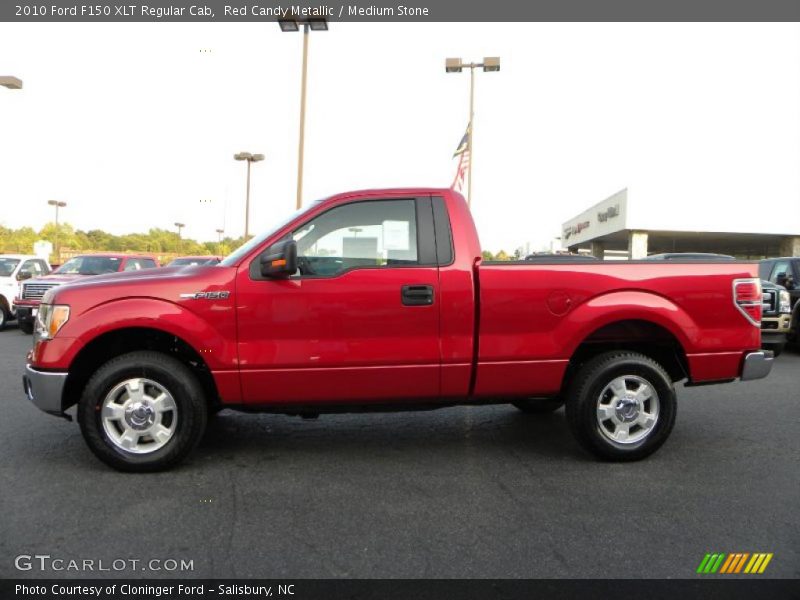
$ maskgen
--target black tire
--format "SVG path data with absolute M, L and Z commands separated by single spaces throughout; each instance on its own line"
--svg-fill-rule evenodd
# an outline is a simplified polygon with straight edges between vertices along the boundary
M 554 412 L 564 406 L 564 400 L 559 397 L 554 398 L 532 398 L 513 402 L 512 405 L 524 413 L 529 414 L 548 414 Z
M 601 459 L 615 461 L 634 461 L 647 457 L 663 445 L 673 429 L 677 411 L 677 401 L 673 383 L 663 368 L 655 361 L 640 353 L 625 351 L 614 351 L 601 354 L 579 367 L 568 390 L 566 406 L 566 414 L 571 431 L 582 447 Z M 634 432 L 634 438 L 641 433 L 644 437 L 638 441 L 620 442 L 612 440 L 604 431 L 608 432 L 611 426 L 617 427 L 612 419 L 601 423 L 597 413 L 601 403 L 601 394 L 605 393 L 617 397 L 611 392 L 606 392 L 607 386 L 620 377 L 627 377 L 644 382 L 656 392 L 658 411 L 655 421 L 649 429 L 634 422 L 628 425 Z M 652 403 L 652 398 L 644 402 Z M 652 412 L 653 404 L 648 408 Z
M 0 331 L 4 330 L 7 324 L 11 317 L 10 313 L 9 313 L 4 305 L 0 303 Z
M 25 335 L 29 335 L 33 334 L 34 328 L 34 322 L 29 320 L 19 320 L 18 325 L 20 332 Z
M 169 469 L 184 460 L 198 444 L 204 433 L 207 421 L 207 403 L 202 386 L 188 367 L 176 359 L 162 353 L 147 351 L 137 351 L 114 358 L 103 365 L 88 381 L 78 405 L 78 420 L 83 436 L 92 452 L 101 460 L 110 466 L 121 471 L 134 472 L 149 472 Z M 145 377 L 166 389 L 175 401 L 177 421 L 173 435 L 161 448 L 144 454 L 131 453 L 117 446 L 109 437 L 102 424 L 101 409 L 106 396 L 116 386 L 129 378 Z

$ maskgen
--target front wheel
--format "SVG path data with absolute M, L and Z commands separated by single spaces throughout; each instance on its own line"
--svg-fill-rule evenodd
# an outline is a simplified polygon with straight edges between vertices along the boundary
M 205 394 L 197 379 L 188 367 L 174 358 L 157 352 L 141 351 L 123 355 L 109 361 L 94 374 L 86 386 L 78 405 L 78 419 L 83 436 L 92 452 L 105 463 L 121 471 L 143 472 L 165 470 L 181 462 L 198 444 L 206 428 L 207 412 Z
M 667 439 L 674 425 L 677 409 L 676 395 L 673 384 L 665 370 L 656 362 L 643 354 L 616 350 L 598 355 L 579 368 L 569 389 L 566 410 L 568 422 L 575 437 L 584 448 L 599 458 L 617 461 L 630 461 L 642 459 L 656 451 Z

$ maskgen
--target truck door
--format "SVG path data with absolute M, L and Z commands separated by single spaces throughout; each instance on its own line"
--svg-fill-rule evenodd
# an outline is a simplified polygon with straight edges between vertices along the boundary
M 298 273 L 286 279 L 265 279 L 249 264 L 241 265 L 237 278 L 238 343 L 243 399 L 246 403 L 290 404 L 295 403 L 377 402 L 415 398 L 438 399 L 440 382 L 439 305 L 439 276 L 436 258 L 431 198 L 353 200 L 320 213 L 290 234 L 297 244 Z

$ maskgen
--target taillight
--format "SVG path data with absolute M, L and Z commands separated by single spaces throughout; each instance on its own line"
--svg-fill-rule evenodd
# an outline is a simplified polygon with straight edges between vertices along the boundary
M 762 316 L 762 292 L 760 279 L 755 278 L 749 279 L 737 279 L 733 281 L 733 294 L 734 302 L 737 307 L 753 325 L 759 328 Z

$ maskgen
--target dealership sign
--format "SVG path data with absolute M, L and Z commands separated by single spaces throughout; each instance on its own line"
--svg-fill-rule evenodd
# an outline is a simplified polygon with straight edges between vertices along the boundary
M 571 236 L 579 234 L 590 226 L 590 221 L 583 221 L 571 226 L 565 227 L 563 232 L 563 236 L 565 240 L 569 239 Z
M 599 222 L 605 222 L 612 218 L 617 217 L 620 213 L 619 203 L 609 207 L 602 211 L 597 213 L 597 217 Z

